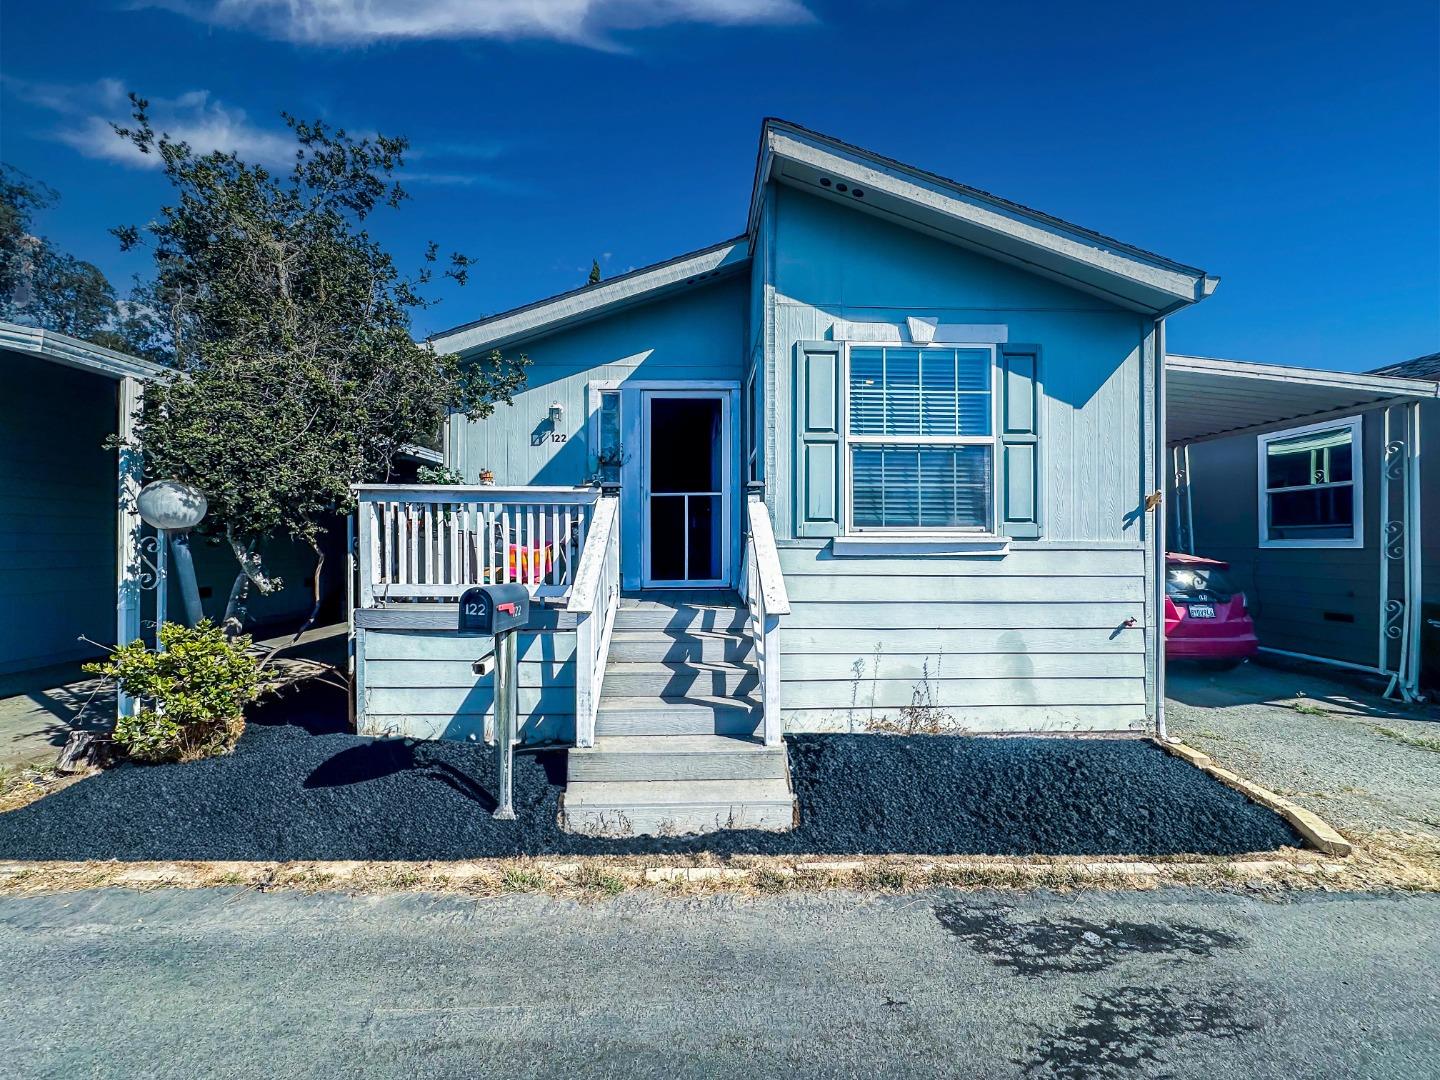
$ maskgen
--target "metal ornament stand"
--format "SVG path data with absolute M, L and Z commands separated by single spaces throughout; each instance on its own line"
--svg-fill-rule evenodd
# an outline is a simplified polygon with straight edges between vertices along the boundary
M 1421 617 L 1420 486 L 1420 409 L 1418 401 L 1383 408 L 1383 447 L 1380 474 L 1379 515 L 1382 527 L 1379 542 L 1379 671 L 1390 678 L 1385 694 L 1411 704 L 1422 700 L 1419 685 Z

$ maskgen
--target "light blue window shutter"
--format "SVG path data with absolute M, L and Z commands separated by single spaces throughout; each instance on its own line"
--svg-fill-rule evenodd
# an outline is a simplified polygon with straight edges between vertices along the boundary
M 1040 351 L 1038 345 L 1002 345 L 1001 356 L 1001 533 L 1017 539 L 1037 539 L 1041 534 L 1040 495 L 1040 418 L 1041 408 Z
M 794 385 L 795 389 L 795 515 L 796 535 L 800 537 L 831 537 L 841 533 L 840 455 L 843 447 L 841 424 L 841 344 L 836 342 L 797 342 Z

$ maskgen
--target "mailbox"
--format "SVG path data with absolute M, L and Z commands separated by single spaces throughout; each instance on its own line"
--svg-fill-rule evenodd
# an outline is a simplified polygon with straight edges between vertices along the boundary
M 530 597 L 525 587 L 518 584 L 501 584 L 497 585 L 472 587 L 462 594 L 459 605 L 459 632 L 463 634 L 479 634 L 496 636 L 524 628 L 528 624 Z

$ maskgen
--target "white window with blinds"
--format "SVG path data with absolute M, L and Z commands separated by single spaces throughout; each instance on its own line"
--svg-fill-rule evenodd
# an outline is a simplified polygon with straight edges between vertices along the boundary
M 1269 548 L 1298 547 L 1363 548 L 1363 469 L 1361 465 L 1362 417 L 1356 417 L 1258 435 L 1260 546 Z
M 844 482 L 848 532 L 971 533 L 990 536 L 995 532 L 996 453 L 996 356 L 993 347 L 872 345 L 852 344 L 846 349 Z

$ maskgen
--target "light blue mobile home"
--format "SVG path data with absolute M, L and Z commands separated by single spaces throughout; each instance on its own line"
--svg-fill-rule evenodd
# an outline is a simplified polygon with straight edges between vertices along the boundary
M 1208 296 L 1217 281 L 1203 272 L 783 121 L 764 124 L 745 234 L 719 245 L 437 335 L 434 347 L 478 359 L 497 349 L 531 358 L 529 386 L 479 424 L 455 416 L 446 435 L 446 461 L 473 487 L 362 489 L 359 525 L 360 593 L 356 611 L 357 719 L 362 732 L 479 738 L 491 693 L 469 670 L 474 646 L 454 634 L 454 599 L 464 583 L 515 578 L 533 585 L 538 611 L 521 646 L 523 737 L 573 746 L 565 811 L 572 828 L 695 826 L 697 820 L 784 828 L 791 814 L 781 733 L 804 731 L 1152 731 L 1162 720 L 1157 564 L 1164 465 L 1162 362 L 1165 317 Z

